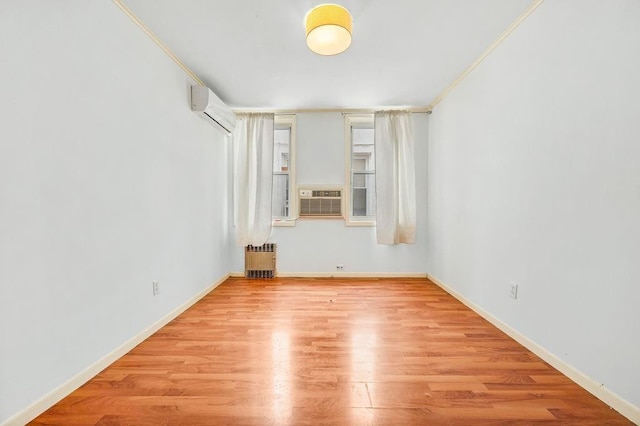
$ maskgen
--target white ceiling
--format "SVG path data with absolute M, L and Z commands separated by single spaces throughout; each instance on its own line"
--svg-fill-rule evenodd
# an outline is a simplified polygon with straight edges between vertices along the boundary
M 305 45 L 304 17 L 308 10 L 324 0 L 124 0 L 125 4 L 208 86 L 230 105 L 236 107 L 282 109 L 327 108 L 365 108 L 387 106 L 426 106 L 465 70 L 529 5 L 532 0 L 343 0 L 338 3 L 348 8 L 353 16 L 353 39 L 351 47 L 344 53 L 330 58 L 313 54 Z

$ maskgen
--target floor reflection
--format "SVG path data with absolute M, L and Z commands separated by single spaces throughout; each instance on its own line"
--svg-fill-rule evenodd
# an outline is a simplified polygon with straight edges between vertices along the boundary
M 356 322 L 351 332 L 351 350 L 352 372 L 352 380 L 362 382 L 373 381 L 376 373 L 376 352 L 378 336 L 377 326 L 377 322 L 362 320 Z
M 271 341 L 272 351 L 272 384 L 273 388 L 272 401 L 272 405 L 273 415 L 277 425 L 281 425 L 288 424 L 292 409 L 291 404 L 291 379 L 290 356 L 290 334 L 288 329 L 281 329 L 273 332 Z
M 360 321 L 356 321 L 351 333 L 351 380 L 354 384 L 360 382 L 365 384 L 376 380 L 377 368 L 377 361 L 376 357 L 378 342 L 378 337 L 377 322 L 364 319 Z M 358 398 L 356 392 L 351 392 L 351 415 L 353 424 L 370 424 L 374 421 L 373 414 L 373 410 L 363 409 L 362 399 Z

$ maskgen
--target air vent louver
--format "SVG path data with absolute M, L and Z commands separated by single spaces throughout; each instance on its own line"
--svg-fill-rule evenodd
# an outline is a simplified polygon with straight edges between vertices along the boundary
M 300 217 L 316 217 L 320 218 L 325 217 L 331 218 L 342 217 L 342 190 L 335 190 L 331 189 L 323 190 L 319 190 L 299 189 L 299 213 Z

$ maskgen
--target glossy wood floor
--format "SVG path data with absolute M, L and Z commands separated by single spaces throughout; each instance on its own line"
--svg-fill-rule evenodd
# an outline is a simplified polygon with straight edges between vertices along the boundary
M 169 425 L 331 425 L 548 424 L 611 425 L 632 424 L 426 279 L 353 280 L 349 279 L 292 279 L 258 280 L 230 279 L 142 344 L 35 420 L 32 424 Z

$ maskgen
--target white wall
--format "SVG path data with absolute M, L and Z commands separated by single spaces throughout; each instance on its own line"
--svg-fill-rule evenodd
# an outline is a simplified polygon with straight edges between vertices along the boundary
M 291 274 L 334 273 L 338 264 L 344 265 L 344 273 L 425 273 L 427 215 L 419 214 L 417 226 L 417 243 L 413 245 L 400 245 L 392 246 L 376 244 L 375 227 L 346 227 L 344 220 L 328 219 L 299 219 L 294 227 L 275 227 L 269 241 L 278 244 L 277 268 L 279 273 Z M 345 185 L 345 156 L 344 119 L 342 113 L 303 113 L 297 115 L 297 169 L 297 185 Z M 428 147 L 428 114 L 413 114 L 415 135 L 416 167 L 416 186 L 423 189 L 427 178 L 426 159 Z M 232 270 L 239 272 L 244 271 L 244 261 L 242 248 L 235 246 Z M 426 192 L 418 190 L 417 199 L 418 212 L 426 211 Z
M 640 3 L 635 0 L 598 1 L 567 0 L 545 2 L 432 113 L 430 124 L 429 177 L 429 230 L 428 273 L 635 406 L 640 406 L 640 268 L 640 134 L 637 123 L 640 115 Z M 519 285 L 518 300 L 509 299 L 506 291 L 511 280 Z
M 3 64 L 0 68 L 0 244 L 0 423 L 21 411 L 228 273 L 228 233 L 226 213 L 227 175 L 225 140 L 220 133 L 189 111 L 189 78 L 110 1 L 90 2 L 78 0 L 59 2 L 28 1 L 0 3 L 0 34 Z M 152 280 L 160 280 L 160 295 L 152 296 Z

